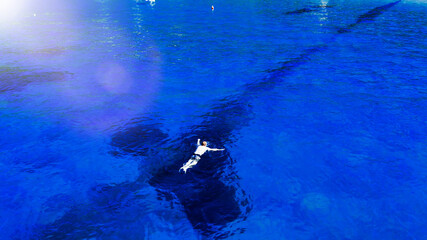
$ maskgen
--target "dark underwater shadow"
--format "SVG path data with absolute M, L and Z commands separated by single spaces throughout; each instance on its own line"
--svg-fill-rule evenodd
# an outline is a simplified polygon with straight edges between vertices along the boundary
M 247 124 L 251 119 L 251 107 L 243 104 L 237 100 L 233 101 L 226 101 L 214 107 L 212 111 L 202 116 L 204 120 L 201 124 L 193 127 L 188 133 L 184 133 L 177 144 L 181 148 L 174 158 L 169 159 L 166 166 L 157 171 L 149 181 L 150 185 L 174 195 L 178 198 L 194 228 L 199 230 L 203 235 L 218 238 L 227 237 L 234 232 L 221 231 L 230 223 L 245 218 L 251 209 L 248 197 L 238 185 L 236 172 L 228 168 L 233 161 L 228 152 L 220 153 L 205 154 L 197 166 L 185 174 L 177 172 L 194 150 L 197 137 L 211 141 L 221 146 L 233 143 L 233 133 Z
M 350 32 L 353 28 L 362 23 L 367 22 L 374 21 L 377 17 L 385 12 L 400 2 L 402 1 L 400 0 L 381 6 L 377 7 L 361 15 L 357 18 L 356 22 L 348 25 L 348 26 L 340 28 L 336 31 L 340 34 Z
M 34 69 L 29 69 L 18 67 L 0 67 L 0 93 L 11 91 L 19 91 L 24 89 L 28 85 L 34 83 L 43 83 L 50 82 L 65 81 L 73 76 L 73 74 L 65 71 L 50 71 Z
M 282 63 L 277 68 L 266 71 L 266 77 L 243 86 L 240 92 L 222 99 L 215 103 L 207 113 L 201 116 L 203 122 L 184 131 L 179 136 L 172 138 L 162 131 L 160 125 L 143 120 L 135 122 L 119 130 L 112 136 L 111 146 L 116 149 L 110 153 L 116 156 L 142 156 L 148 160 L 140 165 L 153 165 L 151 176 L 147 183 L 146 175 L 141 175 L 135 182 L 125 183 L 112 186 L 97 185 L 90 194 L 92 201 L 88 204 L 67 213 L 61 218 L 49 225 L 42 226 L 38 235 L 46 239 L 59 239 L 51 236 L 63 237 L 69 236 L 61 239 L 72 239 L 73 234 L 85 232 L 87 236 L 95 237 L 93 233 L 102 231 L 98 225 L 84 226 L 90 222 L 105 221 L 92 213 L 83 220 L 78 219 L 76 215 L 92 211 L 94 207 L 108 211 L 127 199 L 125 204 L 132 205 L 131 197 L 133 193 L 149 184 L 158 189 L 159 198 L 171 201 L 177 200 L 182 206 L 193 228 L 198 230 L 205 238 L 218 239 L 224 238 L 245 230 L 229 228 L 229 225 L 237 221 L 244 221 L 249 214 L 252 208 L 250 199 L 240 187 L 238 183 L 238 177 L 233 167 L 234 160 L 230 157 L 229 152 L 205 154 L 200 162 L 185 175 L 178 172 L 179 168 L 186 162 L 195 148 L 196 138 L 207 139 L 219 147 L 232 144 L 238 136 L 238 130 L 248 125 L 253 117 L 251 102 L 259 96 L 272 90 L 283 83 L 287 75 L 291 74 L 300 66 L 311 61 L 313 55 L 328 49 L 328 44 L 309 47 L 298 56 Z M 356 23 L 364 22 L 364 19 L 373 19 L 400 1 L 376 8 L 360 16 Z M 77 220 L 76 225 L 70 223 Z

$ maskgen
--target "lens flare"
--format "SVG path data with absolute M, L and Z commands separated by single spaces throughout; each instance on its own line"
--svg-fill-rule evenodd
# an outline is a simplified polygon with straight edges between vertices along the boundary
M 132 80 L 130 76 L 124 67 L 117 63 L 109 62 L 101 64 L 98 68 L 96 80 L 106 91 L 116 94 L 127 93 L 132 85 Z

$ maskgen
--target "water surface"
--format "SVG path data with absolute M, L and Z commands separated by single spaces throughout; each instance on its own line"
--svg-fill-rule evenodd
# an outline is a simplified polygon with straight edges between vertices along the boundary
M 394 1 L 221 1 L 217 2 L 156 0 L 155 4 L 131 1 L 82 1 L 64 3 L 48 0 L 28 0 L 5 5 L 10 11 L 1 10 L 0 27 L 0 162 L 0 235 L 2 239 L 421 239 L 425 236 L 427 151 L 426 78 L 426 3 L 416 0 Z M 211 147 L 226 147 L 226 152 L 206 154 L 198 165 L 184 176 L 176 172 L 194 151 L 197 138 L 207 139 Z

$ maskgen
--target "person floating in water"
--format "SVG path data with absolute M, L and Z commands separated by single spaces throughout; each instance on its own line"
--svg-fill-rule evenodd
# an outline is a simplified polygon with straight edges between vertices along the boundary
M 202 142 L 202 144 L 200 144 L 200 139 L 198 139 L 197 144 L 198 147 L 192 156 L 179 170 L 179 171 L 183 170 L 185 174 L 187 170 L 187 169 L 191 168 L 196 165 L 201 158 L 202 155 L 207 151 L 223 151 L 224 149 L 211 148 L 207 147 L 207 142 L 205 141 Z

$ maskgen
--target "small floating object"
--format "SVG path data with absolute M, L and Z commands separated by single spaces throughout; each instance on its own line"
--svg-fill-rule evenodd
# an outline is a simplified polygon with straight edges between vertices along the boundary
M 34 13 L 33 16 L 36 17 L 36 13 Z
M 212 4 L 211 8 L 213 12 L 214 10 L 214 6 Z

